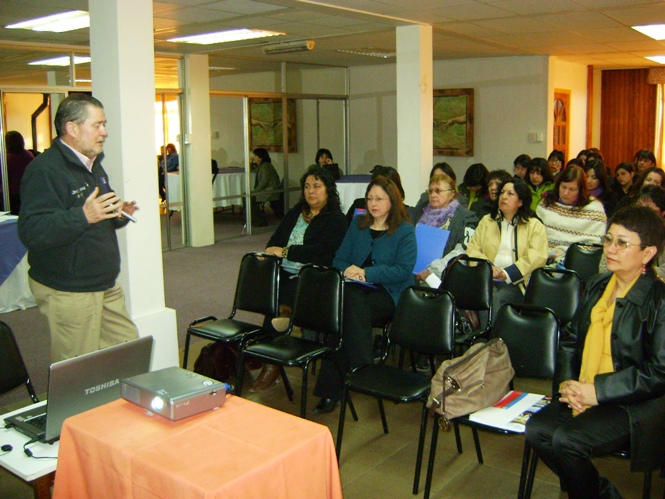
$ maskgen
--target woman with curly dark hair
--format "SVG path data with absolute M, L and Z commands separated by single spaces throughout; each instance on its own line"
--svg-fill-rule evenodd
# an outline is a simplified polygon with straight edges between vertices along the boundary
M 333 258 L 345 235 L 347 228 L 346 219 L 340 208 L 340 201 L 335 182 L 329 172 L 323 167 L 313 166 L 301 177 L 301 199 L 285 216 L 268 242 L 265 252 L 282 258 L 279 295 L 280 317 L 275 318 L 267 317 L 265 326 L 269 326 L 271 318 L 274 329 L 281 332 L 287 329 L 298 279 L 293 278 L 304 264 L 311 263 L 326 266 L 332 265 Z M 249 392 L 258 392 L 273 386 L 279 374 L 279 367 L 272 365 L 264 365 L 263 370 Z

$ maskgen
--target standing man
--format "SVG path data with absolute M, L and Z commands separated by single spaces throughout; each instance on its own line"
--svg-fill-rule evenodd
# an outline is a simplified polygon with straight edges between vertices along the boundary
M 28 166 L 21 184 L 22 203 L 18 223 L 19 237 L 28 249 L 30 286 L 41 313 L 47 318 L 51 336 L 51 361 L 55 362 L 137 338 L 138 333 L 125 308 L 124 295 L 116 279 L 120 270 L 120 253 L 115 231 L 130 222 L 124 214 L 132 215 L 138 208 L 134 202 L 124 202 L 110 189 L 107 175 L 102 165 L 104 141 L 108 135 L 104 110 L 100 101 L 86 94 L 72 94 L 59 104 L 54 125 L 58 136 L 50 148 L 40 155 Z

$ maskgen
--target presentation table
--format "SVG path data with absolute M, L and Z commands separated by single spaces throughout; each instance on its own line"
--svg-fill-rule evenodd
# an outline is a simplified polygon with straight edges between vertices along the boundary
M 232 395 L 227 395 L 226 404 L 220 408 L 174 422 L 157 415 L 152 415 L 142 408 L 122 399 L 69 418 L 64 423 L 60 443 L 60 451 L 53 498 L 174 498 L 246 498 L 259 497 L 282 498 L 342 498 L 339 472 L 332 437 L 327 427 L 255 403 Z

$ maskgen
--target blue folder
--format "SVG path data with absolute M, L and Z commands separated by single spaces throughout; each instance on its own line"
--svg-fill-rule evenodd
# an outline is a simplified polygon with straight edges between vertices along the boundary
M 450 236 L 450 231 L 443 229 L 422 224 L 417 224 L 415 229 L 417 242 L 417 261 L 413 273 L 416 274 L 426 269 L 431 262 L 442 257 L 444 249 Z

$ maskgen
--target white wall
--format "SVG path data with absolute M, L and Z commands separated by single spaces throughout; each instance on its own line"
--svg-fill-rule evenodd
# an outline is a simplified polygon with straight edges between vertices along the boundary
M 546 142 L 538 143 L 529 142 L 528 137 L 531 132 L 547 134 L 548 72 L 548 57 L 534 56 L 442 61 L 434 61 L 434 89 L 475 88 L 475 136 L 473 157 L 432 156 L 432 164 L 445 160 L 455 169 L 460 183 L 467 166 L 482 161 L 490 170 L 503 168 L 512 171 L 512 162 L 517 155 L 524 153 L 534 156 L 547 156 Z M 394 165 L 396 160 L 395 93 L 395 65 L 391 66 L 351 68 L 351 163 L 357 171 L 365 172 L 375 163 Z M 420 181 L 424 190 L 427 178 Z

